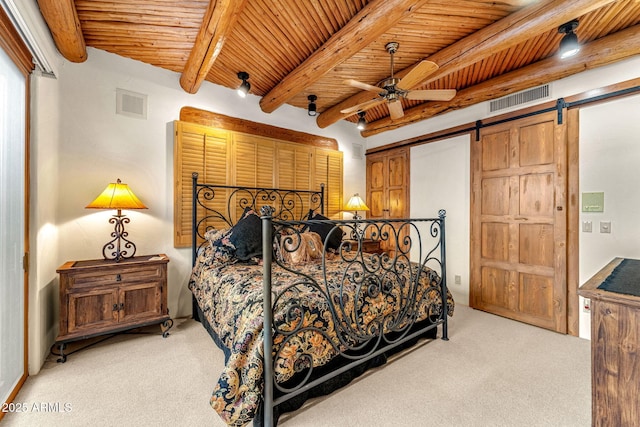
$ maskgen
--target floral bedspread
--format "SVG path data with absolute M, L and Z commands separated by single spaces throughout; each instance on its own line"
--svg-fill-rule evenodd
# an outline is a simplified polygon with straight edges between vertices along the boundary
M 284 383 L 300 370 L 324 365 L 338 353 L 362 341 L 375 337 L 382 327 L 385 331 L 402 329 L 408 323 L 441 315 L 442 307 L 437 276 L 423 271 L 419 286 L 412 286 L 406 278 L 409 270 L 417 268 L 415 264 L 396 265 L 390 270 L 381 269 L 381 256 L 358 253 L 358 258 L 346 261 L 339 256 L 319 262 L 295 266 L 296 274 L 273 263 L 272 271 L 272 289 L 274 309 L 274 373 L 277 383 Z M 209 402 L 227 424 L 240 427 L 251 421 L 260 405 L 263 386 L 263 309 L 262 266 L 228 259 L 218 260 L 212 258 L 208 244 L 198 258 L 189 283 L 189 287 L 216 337 L 217 343 L 225 348 L 226 362 Z M 409 318 L 402 308 L 411 305 L 413 300 L 418 317 Z M 448 314 L 453 315 L 453 300 L 448 293 Z

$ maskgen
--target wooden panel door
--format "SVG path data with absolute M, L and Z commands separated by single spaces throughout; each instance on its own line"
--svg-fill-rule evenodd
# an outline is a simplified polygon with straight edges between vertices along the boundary
M 371 219 L 387 219 L 408 218 L 409 214 L 409 149 L 403 148 L 367 155 L 367 205 L 370 210 L 366 216 Z M 396 246 L 396 238 L 389 228 L 390 238 L 381 242 L 381 248 L 385 251 L 393 251 Z M 403 236 L 399 236 L 401 242 Z
M 162 301 L 162 282 L 146 282 L 121 287 L 119 291 L 119 298 L 121 305 L 120 316 L 119 321 L 123 323 L 126 322 L 135 322 L 149 318 L 157 317 L 162 315 L 163 308 Z
M 480 141 L 472 143 L 471 297 L 470 302 L 472 307 L 556 331 L 565 333 L 567 326 L 566 245 L 567 235 L 566 196 L 567 190 L 566 127 L 555 123 L 556 114 L 550 113 L 491 127 L 482 132 Z
M 70 293 L 68 297 L 68 334 L 78 333 L 84 330 L 92 332 L 104 328 L 113 327 L 118 321 L 118 295 L 117 288 L 113 287 L 106 287 L 98 289 L 93 289 L 86 292 L 80 292 Z
M 367 158 L 366 173 L 367 188 L 366 203 L 370 210 L 366 215 L 370 218 L 385 218 L 386 207 L 385 203 L 386 195 L 386 187 L 385 183 L 386 175 L 386 156 L 372 156 Z

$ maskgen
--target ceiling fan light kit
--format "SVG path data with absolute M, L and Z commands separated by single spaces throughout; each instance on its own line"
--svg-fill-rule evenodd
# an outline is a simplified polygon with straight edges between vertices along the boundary
M 398 42 L 389 42 L 384 46 L 390 56 L 390 77 L 382 82 L 381 87 L 371 85 L 352 79 L 345 80 L 344 84 L 360 89 L 376 93 L 377 97 L 341 111 L 342 114 L 353 114 L 362 112 L 382 104 L 386 102 L 392 121 L 404 117 L 402 98 L 410 100 L 426 100 L 449 101 L 456 95 L 455 89 L 435 90 L 412 90 L 412 88 L 420 85 L 427 77 L 438 69 L 438 65 L 431 61 L 423 60 L 410 70 L 401 80 L 394 77 L 394 56 L 400 46 Z

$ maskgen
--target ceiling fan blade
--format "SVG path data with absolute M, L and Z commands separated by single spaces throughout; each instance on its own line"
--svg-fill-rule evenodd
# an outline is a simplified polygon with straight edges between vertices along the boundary
M 364 111 L 375 107 L 385 102 L 385 98 L 377 98 L 358 104 L 354 106 L 340 111 L 342 114 L 346 114 L 350 115 L 359 111 Z
M 439 68 L 437 64 L 431 61 L 423 60 L 410 71 L 398 82 L 397 87 L 404 90 L 408 90 L 424 81 L 428 76 L 434 72 Z
M 388 102 L 388 107 L 390 114 L 391 119 L 394 120 L 398 119 L 404 116 L 402 105 L 399 99 L 394 101 L 392 101 Z
M 456 89 L 445 89 L 443 90 L 416 90 L 410 91 L 406 94 L 405 98 L 411 100 L 421 100 L 444 101 L 448 101 L 454 98 L 456 94 Z
M 383 92 L 385 92 L 385 90 L 379 87 L 371 85 L 352 79 L 348 79 L 343 81 L 343 83 L 348 85 L 354 87 L 361 89 L 378 93 Z

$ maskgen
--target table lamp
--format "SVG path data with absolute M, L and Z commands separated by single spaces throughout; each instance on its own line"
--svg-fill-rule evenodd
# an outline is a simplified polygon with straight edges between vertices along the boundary
M 135 195 L 128 186 L 117 179 L 117 183 L 110 183 L 102 193 L 85 208 L 94 209 L 117 209 L 117 214 L 112 216 L 109 220 L 109 223 L 114 224 L 114 230 L 111 234 L 112 239 L 103 246 L 103 255 L 105 259 L 112 259 L 118 262 L 126 258 L 130 258 L 134 256 L 136 249 L 135 244 L 127 239 L 128 235 L 123 226 L 131 221 L 130 219 L 121 213 L 121 209 L 148 209 Z M 128 251 L 129 249 L 133 249 L 129 255 Z
M 348 202 L 343 209 L 346 211 L 354 211 L 354 216 L 352 217 L 356 220 L 363 219 L 359 214 L 358 216 L 358 211 L 369 211 L 369 209 L 364 202 L 360 196 L 356 193 L 350 198 Z
M 351 197 L 347 203 L 344 208 L 345 211 L 354 211 L 353 219 L 358 221 L 363 218 L 358 214 L 358 211 L 369 211 L 369 209 L 364 202 L 360 196 L 356 193 Z M 354 230 L 352 232 L 352 237 L 354 238 L 361 237 L 361 233 L 359 228 L 359 224 L 357 222 L 354 226 Z

